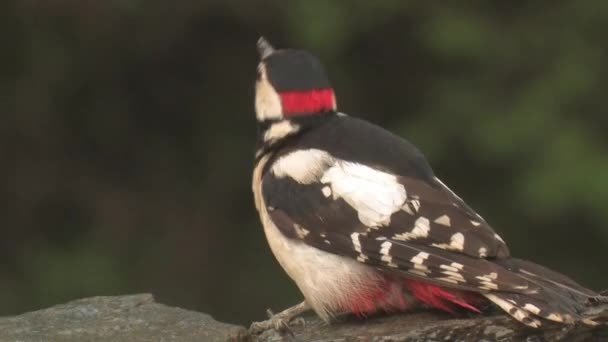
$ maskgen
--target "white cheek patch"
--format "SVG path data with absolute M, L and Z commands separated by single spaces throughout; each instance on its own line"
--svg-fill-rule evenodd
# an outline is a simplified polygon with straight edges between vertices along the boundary
M 357 211 L 359 219 L 365 225 L 371 227 L 377 227 L 390 224 L 390 218 L 392 214 L 400 210 L 404 204 L 407 197 L 405 188 L 399 183 L 394 175 L 376 170 L 361 164 L 339 160 L 322 175 L 321 182 L 330 186 L 334 199 L 342 198 Z
M 318 149 L 307 149 L 305 150 L 298 150 L 282 156 L 273 164 L 272 171 L 275 176 L 279 178 L 289 177 L 301 184 L 310 184 L 314 182 L 318 182 L 323 173 L 333 164 L 334 158 L 328 153 Z M 331 192 L 331 189 L 328 189 L 323 192 Z
M 259 121 L 262 121 L 270 119 L 282 119 L 282 106 L 280 97 L 274 88 L 266 79 L 262 78 L 256 82 L 256 89 L 255 104 L 256 116 Z

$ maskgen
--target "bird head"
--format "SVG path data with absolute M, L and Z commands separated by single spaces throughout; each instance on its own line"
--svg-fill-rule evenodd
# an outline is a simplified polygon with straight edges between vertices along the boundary
M 336 111 L 336 99 L 332 88 L 323 66 L 318 58 L 306 51 L 293 49 L 276 49 L 262 36 L 257 43 L 257 47 L 260 60 L 257 73 L 255 102 L 256 116 L 259 122 L 270 121 L 276 121 L 301 116 L 309 116 Z

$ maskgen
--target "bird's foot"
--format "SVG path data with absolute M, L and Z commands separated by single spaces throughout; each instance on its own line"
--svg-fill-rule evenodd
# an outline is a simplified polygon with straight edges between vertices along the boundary
M 305 301 L 301 303 L 291 307 L 275 315 L 270 309 L 267 310 L 268 320 L 252 323 L 249 329 L 250 333 L 256 335 L 261 333 L 267 330 L 274 329 L 280 332 L 285 332 L 291 334 L 290 326 L 299 325 L 305 325 L 305 320 L 300 317 L 295 317 L 310 309 L 310 308 Z

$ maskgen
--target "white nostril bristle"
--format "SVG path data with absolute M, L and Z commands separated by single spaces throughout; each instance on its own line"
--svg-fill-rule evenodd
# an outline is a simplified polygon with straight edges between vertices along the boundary
M 257 42 L 257 49 L 261 59 L 263 59 L 271 55 L 275 50 L 273 46 L 263 37 L 260 37 Z

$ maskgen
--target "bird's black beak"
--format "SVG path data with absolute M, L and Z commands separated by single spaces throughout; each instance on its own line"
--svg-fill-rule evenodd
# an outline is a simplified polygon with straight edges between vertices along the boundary
M 273 46 L 263 37 L 260 37 L 257 42 L 257 49 L 261 60 L 262 60 L 271 55 L 275 50 Z

